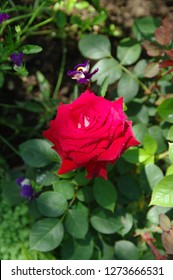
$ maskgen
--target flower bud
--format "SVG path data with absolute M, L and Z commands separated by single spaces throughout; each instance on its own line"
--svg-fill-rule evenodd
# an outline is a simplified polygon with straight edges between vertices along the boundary
M 164 214 L 160 214 L 159 217 L 159 223 L 163 231 L 169 231 L 171 227 L 171 223 L 169 218 Z
M 21 26 L 20 25 L 16 25 L 15 28 L 16 33 L 21 34 L 22 33 Z
M 167 254 L 173 254 L 173 228 L 171 227 L 169 231 L 163 231 L 161 238 L 162 239 L 162 243 L 164 247 Z

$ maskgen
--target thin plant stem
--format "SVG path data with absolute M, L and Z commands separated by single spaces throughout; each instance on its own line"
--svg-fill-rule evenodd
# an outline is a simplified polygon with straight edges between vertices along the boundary
M 36 9 L 35 10 L 32 14 L 32 15 L 24 29 L 22 31 L 23 34 L 27 33 L 28 30 L 30 26 L 33 22 L 38 14 L 42 8 L 43 5 L 41 5 Z
M 1 104 L 0 102 L 0 107 L 9 108 L 18 109 L 22 108 L 21 107 L 17 105 L 7 104 Z
M 135 80 L 137 81 L 146 93 L 150 93 L 150 89 L 142 82 L 138 79 L 138 77 L 134 74 L 121 64 L 119 64 L 121 69 Z
M 63 221 L 66 216 L 68 212 L 68 211 L 71 207 L 75 201 L 77 197 L 78 191 L 76 191 L 73 198 L 72 199 L 69 203 L 67 211 L 66 210 L 64 214 L 61 218 L 61 223 Z
M 9 4 L 13 7 L 15 7 L 15 5 L 13 1 L 12 0 L 8 0 Z
M 61 63 L 60 70 L 57 81 L 53 95 L 53 98 L 57 98 L 59 90 L 60 89 L 63 77 L 65 65 L 66 59 L 66 54 L 67 50 L 65 44 L 66 43 L 63 43 L 63 47 L 62 58 Z
M 16 21 L 18 21 L 24 18 L 30 17 L 32 14 L 33 13 L 28 13 L 28 14 L 17 16 L 7 20 L 8 21 L 4 22 L 4 25 L 10 24 Z
M 33 26 L 28 30 L 31 31 L 32 31 L 36 29 L 49 23 L 53 20 L 53 17 L 49 18 Z
M 160 160 L 165 158 L 169 156 L 169 152 L 167 151 L 166 151 L 162 153 L 158 155 L 157 154 L 157 159 Z
M 33 8 L 35 9 L 39 6 L 40 2 L 40 0 L 35 0 Z
M 50 35 L 52 31 L 53 30 L 40 30 L 36 31 L 31 31 L 29 35 L 33 36 L 44 35 Z
M 14 148 L 1 134 L 0 136 L 0 140 L 5 144 L 16 154 L 20 157 L 21 157 L 21 156 L 17 149 Z
M 142 238 L 147 244 L 150 248 L 152 252 L 156 258 L 156 260 L 165 260 L 166 258 L 166 257 L 160 254 L 158 250 L 154 245 L 153 243 L 155 240 L 148 234 L 150 233 L 145 232 L 142 236 Z

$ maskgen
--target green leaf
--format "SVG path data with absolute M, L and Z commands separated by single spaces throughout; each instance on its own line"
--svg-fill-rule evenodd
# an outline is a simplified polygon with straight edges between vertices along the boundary
M 99 71 L 93 76 L 92 81 L 97 81 L 98 85 L 101 85 L 106 78 L 108 77 L 108 81 L 107 79 L 108 84 L 111 84 L 118 80 L 121 77 L 122 71 L 119 65 L 118 61 L 113 58 L 104 58 L 100 60 L 94 65 L 94 66 L 91 71 L 92 71 L 96 68 L 99 68 Z
M 52 144 L 44 140 L 40 139 L 30 139 L 32 140 L 28 140 L 20 145 L 19 148 L 19 149 L 21 156 L 25 163 L 33 167 L 43 167 L 49 164 L 56 158 L 56 154 L 54 150 L 51 149 Z
M 173 207 L 173 175 L 168 175 L 170 176 L 166 176 L 161 180 L 159 182 L 155 187 L 153 191 L 151 200 L 150 205 L 155 205 L 167 207 Z
M 50 89 L 50 85 L 48 81 L 43 74 L 39 71 L 37 71 L 36 74 L 37 79 L 39 84 L 39 88 L 44 99 L 47 100 L 50 98 L 51 91 Z
M 134 125 L 133 128 L 133 132 L 135 136 L 136 139 L 141 143 L 143 143 L 144 138 L 147 132 L 147 128 L 145 124 L 141 123 L 138 123 Z
M 109 83 L 108 84 L 109 79 L 108 75 L 107 78 L 106 76 L 102 83 L 99 90 L 99 95 L 103 97 L 105 97 Z
M 43 193 L 37 198 L 38 207 L 39 211 L 44 215 L 48 217 L 57 217 L 61 215 L 67 210 L 68 206 L 67 202 L 63 195 L 60 194 L 56 192 L 50 191 L 48 191 Z
M 167 145 L 165 141 L 162 128 L 159 126 L 154 125 L 154 126 L 149 127 L 148 131 L 151 136 L 156 140 L 158 146 L 157 151 L 157 153 L 161 153 L 163 152 L 167 149 Z
M 53 183 L 53 188 L 55 192 L 57 192 L 62 195 L 68 200 L 68 199 L 72 199 L 74 196 L 74 185 L 68 180 L 60 180 Z
M 51 171 L 46 171 L 42 169 L 40 170 L 38 170 L 36 174 L 36 183 L 42 186 L 48 186 L 52 185 L 52 183 L 58 180 L 58 176 Z
M 86 172 L 80 172 L 76 174 L 72 181 L 73 184 L 80 186 L 84 186 L 88 184 L 90 180 L 89 181 L 86 177 Z
M 109 40 L 106 36 L 100 35 L 88 34 L 90 35 L 87 35 L 79 41 L 79 49 L 83 56 L 88 58 L 91 59 L 99 59 L 112 56 L 111 55 L 111 45 Z
M 101 260 L 113 260 L 114 258 L 114 250 L 113 246 L 108 244 L 102 239 L 101 241 L 102 249 L 103 252 Z
M 69 260 L 89 260 L 93 254 L 94 244 L 93 240 L 90 234 L 87 234 L 85 238 L 83 239 L 78 239 L 70 238 L 64 241 L 63 245 L 62 246 L 62 259 Z
M 29 101 L 25 102 L 20 101 L 16 101 L 16 103 L 19 107 L 20 108 L 25 110 L 26 111 L 37 113 L 43 112 L 43 108 L 41 104 L 34 102 L 30 101 L 32 102 Z
M 88 1 L 83 1 L 83 0 L 79 3 L 77 3 L 76 2 L 75 7 L 80 10 L 87 9 L 89 5 Z
M 28 55 L 29 54 L 33 54 L 38 53 L 42 51 L 42 47 L 37 45 L 28 44 L 23 46 L 22 45 L 21 49 L 24 54 Z
M 169 98 L 167 99 L 166 99 L 161 103 L 157 109 L 158 114 L 164 119 L 162 120 L 164 120 L 170 123 L 173 123 L 173 98 Z
M 82 18 L 81 20 L 80 16 L 74 15 L 73 17 L 73 14 L 70 18 L 70 23 L 71 25 L 75 24 L 81 27 L 83 22 L 82 23 Z
M 139 159 L 139 149 L 137 147 L 133 147 L 127 150 L 126 151 L 122 156 L 126 161 L 134 164 L 137 164 Z
M 140 253 L 138 248 L 131 242 L 127 240 L 120 240 L 115 243 L 115 253 L 119 260 L 138 260 L 140 256 Z
M 133 31 L 138 40 L 139 40 L 146 38 L 152 38 L 154 34 L 156 29 L 160 24 L 160 20 L 156 18 L 149 16 L 145 16 L 147 17 L 139 18 L 135 19 L 134 22 L 133 27 Z
M 128 174 L 130 175 L 125 175 L 121 176 L 117 182 L 118 187 L 121 193 L 131 201 L 138 201 L 140 199 L 141 193 L 141 192 L 138 180 L 132 175 Z
M 126 213 L 125 215 L 121 216 L 120 215 L 120 220 L 123 226 L 124 227 L 117 232 L 123 236 L 127 234 L 131 229 L 133 225 L 133 218 L 132 214 Z
M 150 64 L 149 62 L 145 68 L 144 72 L 144 76 L 148 78 L 152 78 L 156 76 L 159 72 L 160 68 L 159 67 L 159 63 L 155 62 L 150 62 Z
M 128 116 L 130 116 L 130 118 L 133 122 L 138 123 L 148 124 L 149 120 L 149 110 L 147 106 L 140 104 L 139 103 L 139 102 L 132 100 L 130 104 L 130 106 L 128 106 Z
M 172 164 L 173 162 L 173 143 L 169 143 L 169 150 L 168 148 L 169 157 L 171 161 Z
M 18 74 L 19 75 L 23 77 L 27 77 L 29 73 L 28 72 L 28 71 L 25 67 L 24 65 L 19 66 L 19 67 L 15 65 L 14 68 L 14 69 Z
M 133 147 L 131 148 L 126 151 L 125 152 L 122 156 L 126 161 L 134 164 L 146 162 L 147 160 L 151 159 L 151 154 L 150 154 L 145 150 L 141 148 L 135 147 Z
M 78 193 L 77 192 L 77 197 L 80 201 L 85 202 L 89 202 L 94 200 L 93 191 L 93 187 L 89 186 L 85 186 L 84 188 L 80 189 Z
M 134 73 L 137 77 L 141 77 L 140 78 L 144 76 L 144 71 L 147 64 L 146 60 L 144 59 L 140 60 L 139 60 L 135 66 L 134 69 Z
M 153 189 L 156 185 L 163 177 L 164 176 L 162 170 L 156 165 L 150 163 L 146 165 L 145 166 L 145 171 L 148 182 L 152 190 Z
M 152 155 L 147 151 L 141 148 L 139 150 L 139 163 L 146 163 L 144 164 L 150 163 L 148 162 L 154 163 L 154 156 Z
M 12 181 L 5 181 L 7 182 L 2 182 L 0 185 L 0 190 L 2 186 L 3 190 L 3 194 L 4 198 L 8 201 L 9 204 L 10 202 L 10 205 L 16 205 L 22 202 L 23 200 L 20 195 L 20 188 L 16 182 Z
M 122 175 L 126 174 L 132 171 L 134 167 L 131 163 L 127 162 L 123 157 L 120 157 L 116 163 L 116 165 L 118 172 Z
M 107 17 L 107 12 L 106 14 L 105 10 L 101 10 L 99 14 L 100 15 L 96 15 L 93 20 L 92 23 L 92 25 L 100 25 L 105 22 L 105 21 Z
M 94 183 L 94 187 L 93 192 L 94 190 L 94 196 L 98 204 L 104 208 L 113 212 L 115 208 L 116 205 L 117 195 L 115 188 L 111 182 L 110 181 L 106 181 L 102 178 L 97 178 Z
M 141 52 L 141 45 L 135 40 L 130 38 L 126 38 L 122 40 L 121 40 L 117 48 L 117 56 L 118 58 L 121 62 L 121 64 L 126 65 L 130 65 L 136 62 L 140 56 Z
M 166 176 L 171 175 L 173 174 L 173 165 L 172 165 L 168 167 L 166 171 Z
M 131 101 L 138 93 L 139 87 L 139 83 L 135 79 L 128 75 L 129 74 L 124 73 L 121 77 L 121 78 L 118 83 L 117 93 L 119 97 L 124 97 L 124 102 L 127 103 Z
M 168 140 L 173 142 L 173 124 L 168 131 L 167 137 L 167 141 Z
M 83 239 L 86 235 L 88 230 L 88 218 L 85 214 L 84 216 L 83 210 L 82 212 L 81 209 L 69 209 L 65 220 L 65 224 L 66 228 L 70 235 L 71 235 L 75 238 Z
M 33 250 L 38 250 L 44 252 L 46 252 L 54 249 L 59 246 L 62 240 L 64 232 L 62 222 L 57 219 L 46 218 L 41 220 L 40 220 L 35 223 L 32 228 L 30 236 L 30 249 Z
M 66 15 L 63 11 L 59 10 L 56 12 L 55 18 L 55 22 L 58 28 L 62 29 L 63 28 L 64 28 L 67 23 L 67 19 Z
M 96 212 L 94 213 L 93 213 L 90 220 L 93 227 L 93 228 L 99 232 L 106 234 L 112 234 L 119 231 L 119 229 L 123 227 L 121 223 L 118 219 L 115 218 L 114 214 L 107 210 L 98 209 L 94 211 Z
M 156 206 L 152 206 L 149 210 L 147 214 L 147 220 L 152 224 L 158 225 L 159 223 L 159 214 L 166 214 L 170 209 L 171 211 L 171 207 L 164 207 Z
M 74 177 L 75 176 L 75 172 L 73 171 L 72 171 L 65 173 L 57 176 L 60 178 L 65 179 L 70 179 Z M 72 183 L 73 183 L 73 182 L 72 181 Z
M 155 139 L 153 138 L 148 134 L 146 134 L 144 138 L 143 146 L 144 148 L 149 154 L 154 155 L 156 153 L 157 147 L 157 143 Z

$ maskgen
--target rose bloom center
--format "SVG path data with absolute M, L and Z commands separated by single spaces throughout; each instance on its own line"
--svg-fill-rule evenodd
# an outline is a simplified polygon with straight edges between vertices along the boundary
M 88 127 L 90 124 L 90 117 L 89 116 L 85 114 L 81 114 L 79 118 L 78 127 L 79 128 Z

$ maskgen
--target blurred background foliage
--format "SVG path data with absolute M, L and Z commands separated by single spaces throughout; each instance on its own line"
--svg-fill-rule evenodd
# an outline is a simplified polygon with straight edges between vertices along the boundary
M 0 23 L 0 123 L 1 127 L 0 134 L 1 147 L 0 164 L 0 255 L 1 259 L 157 259 L 172 258 L 171 253 L 164 246 L 161 238 L 163 229 L 159 224 L 159 214 L 166 214 L 172 221 L 173 192 L 172 188 L 173 176 L 173 108 L 173 90 L 171 65 L 167 65 L 158 72 L 159 64 L 169 58 L 165 55 L 152 56 L 147 53 L 155 47 L 148 48 L 144 42 L 148 41 L 165 51 L 173 49 L 172 40 L 169 45 L 159 45 L 154 33 L 162 23 L 162 19 L 168 15 L 172 17 L 173 7 L 170 1 L 142 1 L 138 0 L 120 1 L 89 0 L 85 1 L 70 0 L 60 1 L 55 0 L 15 1 L 1 1 L 0 12 L 8 14 L 10 18 Z M 55 115 L 57 106 L 60 102 L 68 103 L 77 98 L 84 89 L 83 86 L 77 86 L 67 77 L 66 72 L 85 59 L 90 59 L 93 68 L 99 67 L 99 71 L 93 79 L 92 90 L 110 100 L 123 96 L 126 106 L 126 114 L 133 122 L 133 129 L 136 137 L 141 143 L 140 147 L 129 149 L 114 166 L 109 166 L 108 182 L 101 179 L 86 180 L 83 169 L 59 176 L 56 174 L 60 164 L 60 158 L 50 149 L 51 145 L 42 138 L 42 131 L 48 127 L 49 122 Z M 38 194 L 38 198 L 29 200 L 20 197 L 20 190 L 15 179 L 23 176 L 29 179 L 34 190 Z M 11 62 L 10 55 L 21 51 L 25 55 L 19 68 Z M 168 247 L 173 248 L 171 241 Z

